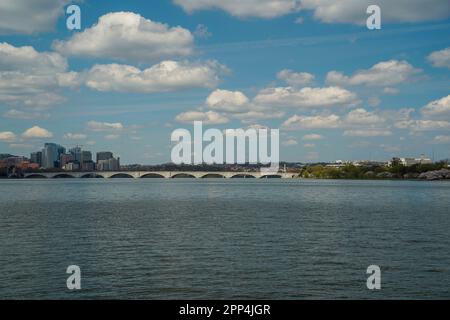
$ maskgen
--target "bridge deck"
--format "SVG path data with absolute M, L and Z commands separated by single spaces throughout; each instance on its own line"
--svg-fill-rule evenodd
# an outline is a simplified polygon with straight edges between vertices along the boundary
M 294 173 L 273 173 L 275 174 L 259 172 L 190 172 L 186 171 L 174 172 L 165 171 L 159 172 L 125 171 L 109 172 L 103 171 L 105 172 L 66 172 L 44 173 L 28 173 L 24 175 L 24 178 L 89 178 L 131 178 L 135 179 L 146 178 L 163 178 L 167 179 L 176 178 L 222 178 L 226 179 L 237 178 L 273 178 L 292 179 L 298 176 Z

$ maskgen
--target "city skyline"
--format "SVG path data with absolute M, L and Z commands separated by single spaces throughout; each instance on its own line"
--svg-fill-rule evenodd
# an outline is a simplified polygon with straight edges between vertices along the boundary
M 276 11 L 263 0 L 251 8 L 235 2 L 231 7 L 218 0 L 206 5 L 200 1 L 163 1 L 156 3 L 110 1 L 107 8 L 91 1 L 80 2 L 82 23 L 80 32 L 67 30 L 64 9 L 72 1 L 50 0 L 45 8 L 27 5 L 23 0 L 15 3 L 15 21 L 9 21 L 7 9 L 0 12 L 0 151 L 16 155 L 28 155 L 48 141 L 67 146 L 81 145 L 94 150 L 110 150 L 125 164 L 158 164 L 170 162 L 171 132 L 178 128 L 192 129 L 192 120 L 203 120 L 206 126 L 221 129 L 259 127 L 280 128 L 280 160 L 291 162 L 331 162 L 337 160 L 388 160 L 395 156 L 418 156 L 423 153 L 438 160 L 450 158 L 450 98 L 449 94 L 450 44 L 448 37 L 450 26 L 450 9 L 446 0 L 433 0 L 427 4 L 414 0 L 411 7 L 381 0 L 382 30 L 368 30 L 365 25 L 367 0 L 358 5 L 344 1 L 334 9 L 322 1 L 281 1 Z M 28 17 L 31 11 L 37 14 L 51 9 L 50 19 L 43 22 Z

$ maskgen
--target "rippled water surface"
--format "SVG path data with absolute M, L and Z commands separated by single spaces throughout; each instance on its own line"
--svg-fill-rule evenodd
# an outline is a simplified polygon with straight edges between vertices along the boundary
M 139 180 L 118 179 L 104 180 L 68 180 L 0 181 L 0 298 L 65 299 L 87 298 L 194 299 L 252 298 L 257 299 L 364 298 L 450 298 L 450 182 L 341 181 L 236 180 L 161 180 L 157 179 Z M 66 289 L 66 267 L 73 264 L 82 267 L 82 291 L 71 292 Z M 382 268 L 382 290 L 375 292 L 366 289 L 366 268 L 374 263 Z

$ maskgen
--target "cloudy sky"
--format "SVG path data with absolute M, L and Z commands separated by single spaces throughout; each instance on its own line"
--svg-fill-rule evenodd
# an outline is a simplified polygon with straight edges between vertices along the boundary
M 41 148 L 44 142 L 55 142 L 71 147 L 78 144 L 93 151 L 111 150 L 121 157 L 123 163 L 160 163 L 170 161 L 170 134 L 176 128 L 192 129 L 192 121 L 201 120 L 210 127 L 226 128 L 268 127 L 281 129 L 281 159 L 289 161 L 321 161 L 369 159 L 384 160 L 394 156 L 435 155 L 436 160 L 450 157 L 450 4 L 448 0 L 340 0 L 173 0 L 153 1 L 89 0 L 79 1 L 57 0 L 0 0 L 0 152 L 24 155 Z M 367 5 L 376 3 L 382 8 L 382 30 L 369 31 L 365 26 Z M 65 7 L 76 3 L 81 7 L 82 27 L 81 31 L 69 31 L 66 26 Z

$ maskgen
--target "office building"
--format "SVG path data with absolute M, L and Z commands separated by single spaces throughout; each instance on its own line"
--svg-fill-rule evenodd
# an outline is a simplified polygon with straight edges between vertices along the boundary
M 60 159 L 61 154 L 65 154 L 65 148 L 57 144 L 53 143 L 46 143 L 42 152 L 42 167 L 48 169 L 54 168 L 58 168 L 59 167 Z

